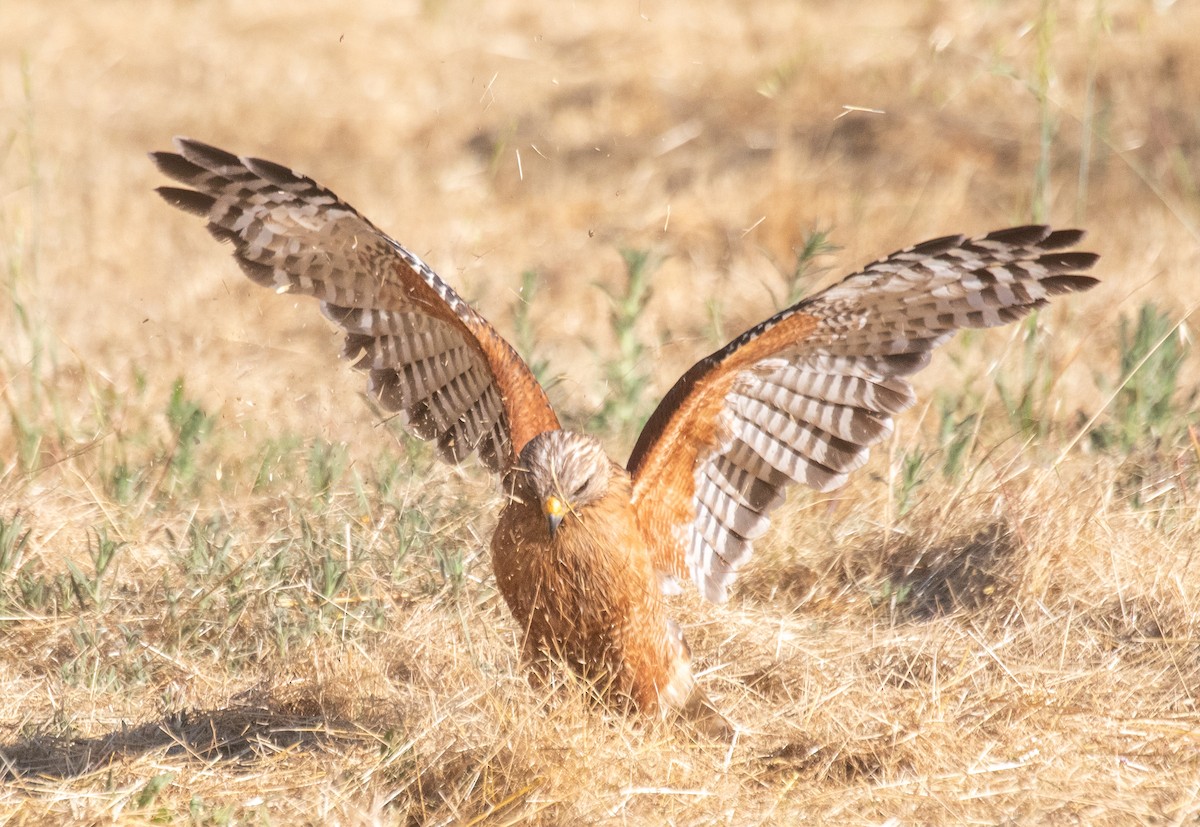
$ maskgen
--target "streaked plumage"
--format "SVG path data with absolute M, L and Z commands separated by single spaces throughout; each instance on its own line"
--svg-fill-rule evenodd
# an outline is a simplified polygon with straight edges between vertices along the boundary
M 442 458 L 455 463 L 476 452 L 510 494 L 491 540 L 497 582 L 522 632 L 524 660 L 538 673 L 558 658 L 605 690 L 655 715 L 679 711 L 720 728 L 721 721 L 693 681 L 687 644 L 666 610 L 664 597 L 679 580 L 691 580 L 711 601 L 721 601 L 792 482 L 831 491 L 867 461 L 869 448 L 891 433 L 895 416 L 916 402 L 906 377 L 928 364 L 931 351 L 962 327 L 991 327 L 1018 319 L 1058 294 L 1089 289 L 1097 280 L 1080 274 L 1096 262 L 1095 254 L 1069 251 L 1083 233 L 1037 226 L 1012 228 L 973 239 L 950 235 L 893 254 L 752 328 L 687 371 L 648 420 L 625 469 L 610 460 L 596 439 L 561 429 L 544 393 L 519 355 L 429 267 L 331 192 L 275 163 L 233 155 L 189 139 L 176 139 L 177 153 L 153 153 L 158 169 L 189 188 L 160 187 L 166 201 L 206 219 L 214 237 L 233 243 L 238 264 L 258 284 L 317 298 L 325 315 L 346 331 L 344 354 L 369 375 L 369 390 L 386 409 L 403 412 L 413 433 L 436 442 Z

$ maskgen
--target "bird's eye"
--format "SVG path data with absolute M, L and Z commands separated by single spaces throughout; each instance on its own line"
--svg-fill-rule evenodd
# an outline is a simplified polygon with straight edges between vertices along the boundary
M 590 483 L 590 479 L 578 485 L 572 492 L 570 497 L 572 501 L 578 499 L 584 492 L 588 488 Z

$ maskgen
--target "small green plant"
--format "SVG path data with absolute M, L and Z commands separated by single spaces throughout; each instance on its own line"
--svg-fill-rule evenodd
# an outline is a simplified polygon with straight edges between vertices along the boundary
M 1101 39 L 1111 33 L 1112 21 L 1111 13 L 1102 2 L 1096 2 L 1089 33 L 1087 70 L 1084 85 L 1083 110 L 1079 117 L 1080 140 L 1075 217 L 1081 223 L 1085 221 L 1094 144 L 1102 148 L 1113 143 L 1105 107 L 1097 99 L 1103 100 L 1098 92 L 1098 79 L 1101 57 L 1107 50 Z
M 116 560 L 117 554 L 128 543 L 114 540 L 108 536 L 107 530 L 104 526 L 93 529 L 89 535 L 87 548 L 93 571 L 89 574 L 80 569 L 74 562 L 68 560 L 67 564 L 72 590 L 81 609 L 102 606 L 104 601 L 101 591 L 102 583 Z
M 0 213 L 0 258 L 5 274 L 5 340 L 0 353 L 0 371 L 7 374 L 2 391 L 15 437 L 17 466 L 27 474 L 38 470 L 47 433 L 47 408 L 59 413 L 54 384 L 48 379 L 55 367 L 53 344 L 55 339 L 39 303 L 39 259 L 41 236 L 38 222 L 22 215 L 40 215 L 43 190 L 34 115 L 34 85 L 28 56 L 22 56 L 20 69 L 24 102 L 23 131 L 14 131 L 5 136 L 4 146 L 5 154 L 16 146 L 20 133 L 27 162 L 25 170 L 8 179 L 5 198 L 19 194 L 24 211 Z M 55 420 L 61 432 L 62 420 Z
M 233 823 L 234 811 L 233 805 L 208 806 L 202 798 L 193 796 L 190 800 L 188 806 L 188 816 L 191 824 L 200 827 L 210 825 L 214 827 L 223 827 Z
M 1111 405 L 1111 416 L 1108 422 L 1092 431 L 1090 435 L 1093 445 L 1103 449 L 1115 448 L 1123 452 L 1162 441 L 1174 444 L 1185 439 L 1188 423 L 1196 421 L 1197 404 L 1200 399 L 1200 388 L 1185 389 L 1180 385 L 1181 370 L 1189 354 L 1189 342 L 1182 334 L 1180 325 L 1174 324 L 1167 314 L 1150 302 L 1139 307 L 1135 322 L 1123 314 L 1119 323 L 1118 381 Z M 1100 386 L 1112 385 L 1098 378 Z
M 212 420 L 199 404 L 186 396 L 184 383 L 181 377 L 175 381 L 167 407 L 166 416 L 174 437 L 174 442 L 167 465 L 174 484 L 184 485 L 193 481 L 197 472 L 196 450 L 212 428 Z
M 636 326 L 651 297 L 652 291 L 650 278 L 656 264 L 650 250 L 625 248 L 620 251 L 625 265 L 625 279 L 621 290 L 603 289 L 611 301 L 610 324 L 616 336 L 618 348 L 617 358 L 608 363 L 606 373 L 609 384 L 606 402 L 593 419 L 593 428 L 625 430 L 640 426 L 646 415 L 644 393 L 647 377 L 645 366 L 646 348 L 638 336 Z
M 68 602 L 71 591 L 69 583 L 70 578 L 66 575 L 49 576 L 40 572 L 32 571 L 30 566 L 26 566 L 17 572 L 15 583 L 17 594 L 12 598 L 12 602 L 30 611 L 39 612 L 55 610 Z
M 259 493 L 268 490 L 279 481 L 295 477 L 302 440 L 295 435 L 287 435 L 266 441 L 259 453 L 258 466 L 252 488 L 254 492 Z
M 448 548 L 438 547 L 433 550 L 444 585 L 448 586 L 454 593 L 458 593 L 465 581 L 465 561 L 462 549 L 457 547 Z
M 150 779 L 139 793 L 135 800 L 135 807 L 139 809 L 146 809 L 152 806 L 164 788 L 175 779 L 175 774 L 167 772 L 155 775 Z
M 977 414 L 968 414 L 962 418 L 958 418 L 953 404 L 947 396 L 940 399 L 939 441 L 942 453 L 942 473 L 945 478 L 955 480 L 965 469 L 965 464 L 974 435 L 977 422 L 979 418 Z
M 802 245 L 794 249 L 795 257 L 793 266 L 788 278 L 788 290 L 783 306 L 788 307 L 798 302 L 810 292 L 814 281 L 828 269 L 818 265 L 817 261 L 820 257 L 837 252 L 840 248 L 830 241 L 830 230 L 814 228 L 805 234 Z
M 896 494 L 897 504 L 897 516 L 903 516 L 910 510 L 915 500 L 915 493 L 927 480 L 929 475 L 926 467 L 929 457 L 928 453 L 920 449 L 916 449 L 902 456 L 900 470 L 899 489 Z
M 37 470 L 44 431 L 32 418 L 25 416 L 14 407 L 10 405 L 10 413 L 13 432 L 16 437 L 17 447 L 17 458 L 21 469 L 27 473 L 32 473 Z
M 726 334 L 722 311 L 723 302 L 719 298 L 713 297 L 706 300 L 706 312 L 708 317 L 710 329 L 710 337 L 714 347 L 721 347 L 730 339 Z
M 398 511 L 396 519 L 392 524 L 393 543 L 388 545 L 386 553 L 389 573 L 393 583 L 400 582 L 405 576 L 403 565 L 413 550 L 428 540 L 430 533 L 430 518 L 419 508 L 407 508 Z
M 494 135 L 494 140 L 490 142 L 485 139 L 481 141 L 480 147 L 488 153 L 488 176 L 495 179 L 508 160 L 512 160 L 515 156 L 510 156 L 509 149 L 513 147 L 518 131 L 518 123 L 513 119 L 501 130 Z M 489 82 L 488 87 L 490 92 L 491 85 Z M 516 159 L 519 159 L 519 155 L 515 155 Z
M 4 363 L 13 379 L 3 395 L 8 411 L 16 444 L 19 467 L 27 474 L 37 470 L 45 429 L 40 423 L 47 400 L 44 372 L 48 355 L 43 341 L 46 337 L 43 325 L 27 305 L 23 294 L 33 289 L 25 285 L 32 280 L 21 259 L 20 250 L 25 239 L 17 238 L 7 263 L 8 277 L 6 285 L 16 342 L 7 342 L 4 355 Z
M 116 503 L 122 505 L 128 505 L 133 502 L 144 489 L 146 478 L 146 469 L 142 467 L 134 467 L 124 462 L 118 462 L 108 472 L 104 479 L 105 489 Z
M 96 440 L 97 476 L 105 492 L 113 502 L 123 506 L 130 505 L 146 496 L 155 483 L 155 457 L 161 458 L 162 451 L 152 417 L 146 409 L 147 381 L 145 373 L 136 366 L 131 366 L 128 384 L 105 381 L 88 371 L 85 375 L 92 407 L 92 431 L 102 435 Z M 158 475 L 166 480 L 160 462 Z
M 332 538 L 317 534 L 307 519 L 302 518 L 301 523 L 303 541 L 312 563 L 308 579 L 312 589 L 320 598 L 320 610 L 322 611 L 346 588 L 349 571 L 351 548 L 340 548 L 332 542 Z M 350 532 L 347 526 L 346 531 L 346 539 L 349 543 Z
M 767 73 L 757 84 L 756 91 L 761 95 L 769 99 L 777 97 L 793 85 L 799 77 L 803 76 L 803 61 L 798 57 L 792 56 L 772 66 Z
M 19 571 L 24 563 L 24 554 L 28 544 L 31 531 L 24 528 L 19 512 L 8 519 L 0 518 L 0 584 L 7 580 L 9 576 Z
M 531 311 L 537 296 L 539 285 L 536 271 L 526 270 L 522 273 L 520 291 L 512 306 L 514 338 L 516 349 L 527 361 L 528 365 L 540 384 L 547 387 L 548 381 L 549 363 L 547 359 L 533 355 L 539 352 L 536 336 L 533 329 Z
M 116 672 L 111 665 L 98 656 L 98 650 L 101 643 L 99 631 L 84 621 L 82 614 L 70 632 L 70 656 L 62 662 L 59 669 L 62 680 L 69 686 L 85 687 L 102 691 L 110 689 L 116 685 Z
M 345 443 L 332 443 L 319 439 L 314 441 L 309 451 L 307 468 L 309 485 L 312 494 L 319 499 L 327 500 L 336 484 L 341 480 L 349 462 L 349 458 Z
M 973 442 L 978 415 L 973 413 L 959 419 L 958 411 L 958 399 L 940 395 L 938 401 L 940 413 L 937 450 L 929 450 L 917 447 L 900 456 L 896 495 L 896 514 L 903 517 L 915 506 L 917 493 L 938 471 L 947 480 L 955 480 L 967 470 L 966 460 Z
M 1022 434 L 1043 439 L 1051 423 L 1045 412 L 1055 378 L 1051 361 L 1047 358 L 1038 333 L 1037 313 L 1033 313 L 1020 324 L 1019 333 L 1021 338 L 1020 361 L 1017 381 L 1010 383 L 1003 371 L 996 371 L 994 381 L 997 392 L 1013 427 Z
M 231 553 L 234 543 L 234 537 L 230 532 L 226 519 L 221 515 L 214 515 L 204 520 L 193 519 L 188 523 L 185 547 L 187 554 L 182 561 L 185 575 L 194 579 L 199 583 L 223 577 L 232 569 Z
M 913 584 L 901 581 L 895 581 L 890 578 L 884 578 L 877 585 L 870 598 L 872 604 L 879 607 L 886 607 L 890 612 L 894 613 L 910 601 L 913 596 Z

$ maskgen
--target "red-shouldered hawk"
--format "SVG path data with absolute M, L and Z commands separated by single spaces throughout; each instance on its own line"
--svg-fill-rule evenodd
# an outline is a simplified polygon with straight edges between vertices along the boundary
M 422 261 L 316 182 L 272 162 L 239 156 L 180 137 L 176 152 L 151 154 L 161 172 L 190 188 L 161 187 L 167 202 L 203 217 L 216 239 L 233 242 L 235 259 L 254 281 L 274 289 L 316 297 L 325 315 L 346 331 L 344 355 L 369 374 L 369 392 L 388 410 L 403 412 L 416 435 L 435 442 L 443 459 L 457 463 L 475 451 L 500 478 L 507 497 L 491 542 L 497 584 L 522 631 L 524 661 L 538 672 L 555 658 L 650 714 L 683 713 L 711 729 L 725 726 L 693 678 L 689 650 L 679 627 L 668 618 L 664 599 L 681 579 L 691 580 L 708 600 L 720 602 L 792 482 L 831 491 L 867 460 L 869 448 L 892 432 L 892 417 L 916 402 L 906 377 L 928 364 L 932 349 L 964 327 L 991 327 L 1016 320 L 1058 294 L 1090 289 L 1098 280 L 1078 273 L 1093 266 L 1096 254 L 1069 250 L 1083 232 L 1028 225 L 976 237 L 946 236 L 895 253 L 752 328 L 687 371 L 652 414 L 625 468 L 612 461 L 594 437 L 562 429 L 541 387 L 515 350 Z

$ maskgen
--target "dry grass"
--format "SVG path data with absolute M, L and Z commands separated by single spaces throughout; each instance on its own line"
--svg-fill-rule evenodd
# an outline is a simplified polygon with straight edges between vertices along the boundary
M 3 824 L 489 822 L 1182 824 L 1200 815 L 1200 572 L 1200 502 L 1195 353 L 1175 371 L 1161 357 L 1189 328 L 1153 338 L 1152 373 L 1119 392 L 1120 323 L 1153 299 L 1171 327 L 1200 303 L 1196 8 L 1190 4 L 1111 2 L 630 4 L 414 3 L 106 3 L 60 5 L 8 0 L 0 29 L 0 393 L 0 820 Z M 150 193 L 158 180 L 144 154 L 179 133 L 278 160 L 317 176 L 424 256 L 506 332 L 523 323 L 569 422 L 595 420 L 618 354 L 605 291 L 623 290 L 622 247 L 654 253 L 653 297 L 631 323 L 648 379 L 643 409 L 691 362 L 786 297 L 796 248 L 818 226 L 842 249 L 814 262 L 836 274 L 921 238 L 1046 218 L 1089 227 L 1103 285 L 1041 314 L 1038 325 L 959 338 L 918 381 L 925 405 L 904 417 L 897 437 L 835 498 L 795 493 L 728 606 L 678 603 L 708 689 L 745 731 L 727 746 L 591 709 L 575 687 L 538 696 L 516 670 L 514 628 L 491 579 L 485 546 L 498 497 L 478 468 L 448 469 L 372 412 L 314 309 L 256 290 L 200 230 Z M 633 444 L 633 424 L 610 428 L 614 456 Z M 537 297 L 520 311 L 523 271 L 534 270 Z

